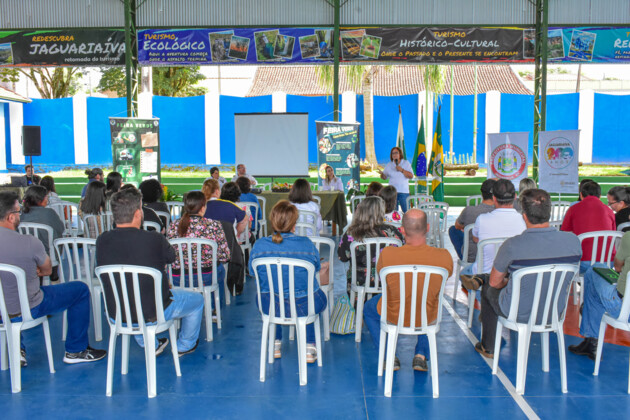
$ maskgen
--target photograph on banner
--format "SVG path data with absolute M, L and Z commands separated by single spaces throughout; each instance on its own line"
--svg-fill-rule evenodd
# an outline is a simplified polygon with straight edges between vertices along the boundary
M 579 185 L 578 171 L 579 149 L 579 130 L 560 130 L 556 131 L 548 131 L 540 132 L 539 137 L 539 188 L 543 189 L 551 193 L 559 193 L 574 194 L 578 193 Z
M 124 182 L 137 186 L 144 180 L 154 178 L 160 180 L 161 176 L 160 170 L 159 119 L 121 118 L 110 118 L 110 126 L 112 146 L 112 155 L 114 171 L 121 173 Z
M 346 123 L 336 122 L 316 121 L 316 126 L 318 145 L 318 184 L 321 187 L 326 176 L 326 167 L 329 166 L 333 169 L 335 176 L 341 180 L 344 187 L 344 193 L 351 189 L 360 190 L 360 160 L 359 123 Z
M 528 147 L 529 132 L 511 132 L 509 133 L 491 133 L 487 134 L 488 146 L 488 178 L 497 178 L 511 180 L 518 192 L 519 184 L 521 179 L 527 177 Z

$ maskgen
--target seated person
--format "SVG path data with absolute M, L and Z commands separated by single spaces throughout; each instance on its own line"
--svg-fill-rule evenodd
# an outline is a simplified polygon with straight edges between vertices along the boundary
M 33 173 L 34 170 L 32 165 L 26 165 L 25 168 L 25 174 L 24 178 L 26 186 L 34 185 L 38 185 L 41 181 L 41 177 Z
M 298 209 L 286 200 L 281 200 L 272 208 L 269 218 L 273 235 L 259 239 L 255 244 L 252 250 L 249 269 L 253 273 L 252 262 L 258 258 L 273 257 L 279 257 L 299 259 L 312 263 L 316 273 L 320 271 L 320 254 L 310 239 L 294 234 L 296 223 L 298 219 Z M 298 317 L 308 315 L 308 281 L 306 269 L 295 268 L 295 302 Z M 270 301 L 270 291 L 266 269 L 262 266 L 257 269 L 260 282 L 260 289 L 263 313 L 268 313 Z M 317 359 L 314 328 L 312 323 L 306 326 L 306 355 L 308 363 L 314 363 Z M 317 280 L 313 278 L 314 308 L 315 313 L 320 313 L 328 307 L 325 293 L 320 289 Z M 274 358 L 281 358 L 282 326 L 277 326 L 274 347 Z M 289 291 L 289 281 L 283 283 L 284 291 L 285 313 L 290 314 Z M 274 275 L 274 291 L 278 292 L 277 280 Z M 275 300 L 277 308 L 280 300 Z M 284 279 L 288 278 L 288 270 Z
M 608 191 L 607 196 L 608 205 L 615 213 L 615 222 L 617 227 L 624 223 L 630 222 L 630 188 L 623 186 L 615 186 Z M 630 228 L 624 228 L 624 232 Z
M 366 197 L 373 196 L 379 196 L 380 191 L 384 188 L 383 187 L 382 183 L 376 181 L 372 181 L 368 186 L 366 190 L 365 195 Z
M 79 203 L 78 215 L 83 219 L 86 215 L 99 215 L 105 212 L 106 204 L 106 195 L 105 197 L 106 185 L 100 181 L 91 181 L 87 186 L 84 196 Z M 91 221 L 84 227 L 86 236 L 95 239 L 107 228 L 101 224 L 101 218 L 96 218 L 95 221 Z
M 217 244 L 217 278 L 221 284 L 219 290 L 222 295 L 225 288 L 222 287 L 225 277 L 225 269 L 222 263 L 229 262 L 231 254 L 221 222 L 203 217 L 206 210 L 206 199 L 201 191 L 191 191 L 183 195 L 183 216 L 172 223 L 167 234 L 167 239 L 182 238 L 196 238 L 214 240 Z M 202 269 L 203 285 L 210 285 L 212 281 L 212 247 L 202 244 Z M 172 264 L 173 276 L 173 284 L 179 287 L 181 270 L 179 258 Z M 187 267 L 189 263 L 187 249 L 184 245 L 183 250 L 184 262 Z M 193 261 L 193 268 L 196 269 L 196 265 Z M 193 252 L 193 257 L 196 257 L 196 252 Z
M 122 175 L 118 172 L 111 172 L 107 174 L 106 183 L 106 196 L 108 201 L 114 193 L 118 192 L 123 185 L 123 180 Z
M 167 203 L 161 201 L 164 195 L 163 187 L 157 179 L 148 179 L 141 182 L 138 188 L 142 194 L 143 198 L 143 207 L 148 207 L 154 211 L 158 211 L 166 213 L 170 213 Z M 163 227 L 166 227 L 168 222 L 167 218 L 162 216 L 158 216 Z
M 426 236 L 428 228 L 426 215 L 423 211 L 416 209 L 410 209 L 403 217 L 401 231 L 406 243 L 401 247 L 386 247 L 380 255 L 377 265 L 377 271 L 389 266 L 402 265 L 426 265 L 446 268 L 450 277 L 453 269 L 453 260 L 448 250 L 428 246 L 426 242 Z M 378 350 L 380 340 L 380 314 L 382 310 L 381 295 L 377 295 L 365 303 L 364 312 L 364 319 L 375 344 Z M 388 301 L 387 310 L 387 318 L 390 323 L 397 324 L 400 307 L 399 276 L 391 274 L 386 279 Z M 427 361 L 429 357 L 429 343 L 426 335 L 418 335 L 412 366 L 414 370 L 423 371 L 428 371 Z M 439 303 L 439 295 L 441 288 L 441 282 L 434 274 L 429 287 L 427 301 L 427 311 L 428 323 L 435 321 L 437 317 Z M 411 287 L 411 276 L 408 276 L 405 295 L 406 302 L 405 325 L 409 326 L 411 311 L 412 292 Z M 423 282 L 419 281 L 416 314 L 416 325 L 421 325 L 422 312 L 421 314 Z M 400 363 L 396 356 L 394 370 L 400 369 Z
M 460 214 L 454 225 L 450 227 L 448 232 L 452 243 L 459 258 L 463 260 L 464 232 L 465 227 L 470 224 L 474 224 L 477 218 L 480 214 L 489 213 L 495 209 L 493 199 L 492 188 L 496 182 L 496 179 L 486 179 L 481 186 L 481 191 L 482 201 L 479 205 L 465 207 Z M 468 254 L 467 261 L 474 261 L 477 250 L 476 244 L 470 234 L 469 243 Z
M 395 187 L 391 186 L 386 186 L 380 191 L 379 196 L 384 200 L 385 206 L 385 212 L 384 223 L 391 223 L 400 224 L 402 220 L 402 215 L 397 209 L 398 205 L 397 200 L 397 192 Z
M 222 188 L 226 181 L 224 177 L 220 176 L 219 168 L 215 166 L 210 169 L 210 177 L 205 179 L 212 179 L 210 178 L 217 180 L 219 184 L 219 188 Z
M 65 347 L 64 363 L 72 364 L 102 360 L 106 355 L 106 351 L 93 349 L 89 346 L 88 331 L 90 320 L 90 291 L 87 285 L 79 280 L 55 285 L 41 286 L 39 277 L 50 275 L 52 271 L 51 261 L 41 241 L 33 236 L 20 234 L 16 231 L 21 219 L 21 209 L 16 192 L 2 191 L 0 195 L 0 263 L 14 265 L 25 271 L 29 308 L 34 319 L 53 314 L 67 311 L 68 326 Z M 21 309 L 17 286 L 14 276 L 4 272 L 2 279 L 4 298 L 9 314 L 16 314 L 13 322 L 19 322 Z M 22 338 L 20 358 L 22 367 L 27 366 L 26 349 Z
M 253 186 L 257 185 L 257 182 L 255 178 L 247 173 L 246 166 L 242 163 L 237 165 L 236 169 L 236 173 L 230 181 L 235 182 L 238 177 L 243 176 L 247 177 L 250 181 L 251 185 Z
M 98 181 L 102 182 L 104 179 L 103 169 L 96 167 L 92 169 L 87 169 L 86 168 L 85 173 L 88 177 L 88 183 L 84 186 L 82 190 L 81 195 L 82 199 L 84 197 L 86 193 L 87 187 L 91 182 Z
M 300 215 L 299 222 L 311 223 L 315 225 L 318 231 L 314 232 L 310 229 L 306 229 L 306 236 L 318 236 L 322 229 L 323 223 L 319 206 L 313 199 L 310 183 L 306 179 L 300 178 L 294 182 L 289 193 L 289 201 L 300 211 L 306 211 L 315 213 L 315 220 L 313 220 L 313 216 L 304 216 Z
M 212 179 L 204 181 L 204 188 L 203 192 L 206 197 L 210 196 L 206 205 L 206 211 L 204 217 L 220 221 L 224 221 L 235 225 L 238 237 L 248 228 L 250 221 L 246 216 L 247 212 L 234 203 L 240 199 L 240 191 L 235 182 L 227 182 L 222 189 L 219 189 L 217 180 Z
M 617 284 L 611 284 L 591 268 L 587 269 L 584 275 L 584 301 L 582 311 L 582 320 L 580 326 L 580 334 L 586 338 L 578 345 L 571 345 L 567 348 L 575 354 L 588 356 L 591 360 L 595 360 L 601 319 L 605 312 L 615 318 L 619 317 L 625 291 L 628 273 L 630 269 L 630 232 L 625 232 L 622 239 L 614 259 L 614 270 L 620 273 Z M 595 266 L 605 266 L 599 263 Z
M 176 258 L 174 249 L 163 235 L 154 231 L 146 231 L 142 229 L 143 208 L 142 203 L 142 194 L 134 187 L 122 189 L 111 197 L 111 206 L 116 228 L 100 235 L 96 242 L 96 266 L 115 265 L 136 265 L 158 269 L 162 275 L 161 284 L 165 320 L 181 319 L 181 327 L 177 344 L 179 356 L 191 353 L 197 348 L 204 303 L 203 296 L 199 293 L 177 289 L 170 289 L 169 281 L 165 271 L 166 265 L 174 262 Z M 156 306 L 153 282 L 140 281 L 140 289 L 143 314 L 146 322 L 156 322 Z M 103 277 L 105 302 L 109 314 L 116 314 L 112 287 L 108 287 L 108 282 Z M 127 283 L 132 317 L 135 321 L 135 308 L 131 278 L 127 278 Z M 156 355 L 161 354 L 168 343 L 168 338 L 155 339 Z M 134 337 L 140 346 L 144 347 L 143 335 L 135 335 Z M 89 322 L 89 314 L 85 322 Z
M 63 201 L 56 192 L 55 184 L 53 176 L 44 176 L 40 182 L 40 185 L 46 188 L 48 192 L 48 205 L 60 204 Z
M 256 195 L 251 192 L 251 183 L 247 177 L 239 177 L 236 181 L 237 186 L 238 186 L 241 193 L 239 198 L 239 202 L 248 202 L 259 203 Z M 252 223 L 251 230 L 255 235 L 258 224 L 258 220 L 262 219 L 262 210 L 259 204 L 257 214 L 254 214 L 252 206 L 249 211 L 254 219 Z
M 326 166 L 326 175 L 322 182 L 321 191 L 339 191 L 343 192 L 344 190 L 343 184 L 340 178 L 335 177 L 334 169 L 330 166 Z
M 385 208 L 384 201 L 379 197 L 367 197 L 358 205 L 353 216 L 352 221 L 346 232 L 342 237 L 338 250 L 338 257 L 343 262 L 347 262 L 351 260 L 351 253 L 350 247 L 353 241 L 362 241 L 363 239 L 379 237 L 386 237 L 398 239 L 404 242 L 403 236 L 396 227 L 384 223 Z M 361 245 L 356 248 L 357 276 L 357 284 L 361 285 L 365 284 L 367 273 L 367 251 L 365 245 Z M 373 284 L 376 267 L 375 260 L 371 266 L 371 273 L 369 273 L 370 282 Z M 349 269 L 347 273 L 348 291 L 350 288 L 352 277 L 352 273 Z
M 524 192 L 529 189 L 532 189 L 537 188 L 536 182 L 533 179 L 529 178 L 522 178 L 519 183 L 519 190 L 518 195 L 520 196 Z M 517 197 L 514 202 L 514 208 L 518 213 L 522 213 L 522 211 L 519 198 Z
M 142 205 L 143 218 L 143 222 L 146 221 L 157 223 L 160 225 L 160 231 L 163 235 L 165 232 L 165 227 L 160 217 L 156 214 L 154 210 L 149 207 Z M 128 189 L 131 190 L 138 190 L 142 196 L 142 194 L 134 185 L 130 184 L 124 184 L 120 189 L 120 191 Z M 150 231 L 153 231 L 153 228 L 149 228 Z M 115 220 L 114 223 L 115 226 Z

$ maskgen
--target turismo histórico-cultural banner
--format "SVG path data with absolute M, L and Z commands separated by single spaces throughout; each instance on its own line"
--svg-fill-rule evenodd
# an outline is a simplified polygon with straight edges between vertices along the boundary
M 133 184 L 137 186 L 144 180 L 154 178 L 160 180 L 160 166 L 159 127 L 159 119 L 123 118 L 110 118 L 110 124 L 112 144 L 113 170 L 122 174 L 124 182 Z
M 58 30 L 2 31 L 0 31 L 0 67 L 15 66 L 98 66 L 125 65 L 125 32 L 121 29 L 60 29 Z
M 316 121 L 316 126 L 318 145 L 318 174 L 319 186 L 322 187 L 322 181 L 326 175 L 326 166 L 332 167 L 336 177 L 341 179 L 346 194 L 350 189 L 360 190 L 360 137 L 359 135 L 360 123 L 353 123 Z
M 556 193 L 577 194 L 579 189 L 578 167 L 579 153 L 579 130 L 559 130 L 557 131 L 548 131 L 540 132 L 539 137 L 539 188 Z
M 511 180 L 518 192 L 520 179 L 527 177 L 528 147 L 529 132 L 507 132 L 505 133 L 497 133 L 487 134 L 488 145 L 488 154 L 487 161 L 488 165 L 487 178 L 499 178 Z

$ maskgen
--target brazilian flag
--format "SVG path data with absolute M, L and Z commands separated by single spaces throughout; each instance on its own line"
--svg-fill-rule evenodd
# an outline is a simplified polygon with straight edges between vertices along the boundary
M 425 178 L 427 175 L 427 166 L 426 145 L 424 133 L 424 115 L 422 115 L 421 124 L 417 137 L 414 154 L 413 161 L 413 167 L 416 177 L 421 178 Z M 418 185 L 423 186 L 423 191 L 427 192 L 426 191 L 426 180 L 418 180 Z
M 438 117 L 433 139 L 432 152 L 428 171 L 433 177 L 431 188 L 431 193 L 433 196 L 435 201 L 444 201 L 444 194 L 443 173 L 444 175 L 443 148 L 441 138 L 441 120 L 440 111 L 438 111 Z

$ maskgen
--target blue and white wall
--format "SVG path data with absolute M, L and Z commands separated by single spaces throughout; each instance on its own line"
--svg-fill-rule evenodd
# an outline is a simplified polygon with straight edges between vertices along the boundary
M 279 92 L 269 96 L 246 98 L 209 94 L 204 96 L 185 98 L 158 97 L 142 93 L 140 97 L 140 116 L 160 118 L 161 160 L 164 165 L 205 165 L 234 163 L 234 113 L 273 112 L 309 112 L 309 160 L 314 163 L 317 158 L 315 120 L 332 120 L 333 102 L 331 97 L 302 97 Z M 36 165 L 59 166 L 88 165 L 111 165 L 109 116 L 126 116 L 126 98 L 111 99 L 77 96 L 72 98 L 48 100 L 35 98 L 30 104 L 0 103 L 0 170 L 25 163 L 21 145 L 21 125 L 38 125 L 42 126 L 42 156 L 33 158 Z M 615 163 L 630 162 L 630 132 L 625 125 L 625 115 L 630 106 L 630 95 L 609 95 L 587 91 L 573 94 L 549 95 L 547 99 L 547 130 L 580 129 L 580 161 L 587 163 Z M 379 161 L 386 161 L 396 138 L 398 122 L 398 105 L 402 108 L 407 153 L 412 154 L 421 118 L 420 109 L 428 106 L 432 117 L 428 124 L 431 133 L 440 108 L 441 113 L 442 139 L 445 151 L 450 149 L 450 99 L 445 95 L 441 101 L 425 103 L 424 92 L 419 94 L 394 97 L 376 96 L 373 102 L 376 151 Z M 486 133 L 513 131 L 533 131 L 533 96 L 489 92 L 478 96 L 477 129 L 477 162 L 485 162 Z M 455 97 L 454 106 L 453 142 L 455 155 L 473 155 L 473 95 Z M 363 97 L 347 91 L 341 98 L 342 120 L 363 122 Z M 364 134 L 361 130 L 361 153 L 364 158 Z M 427 148 L 431 148 L 429 136 Z

